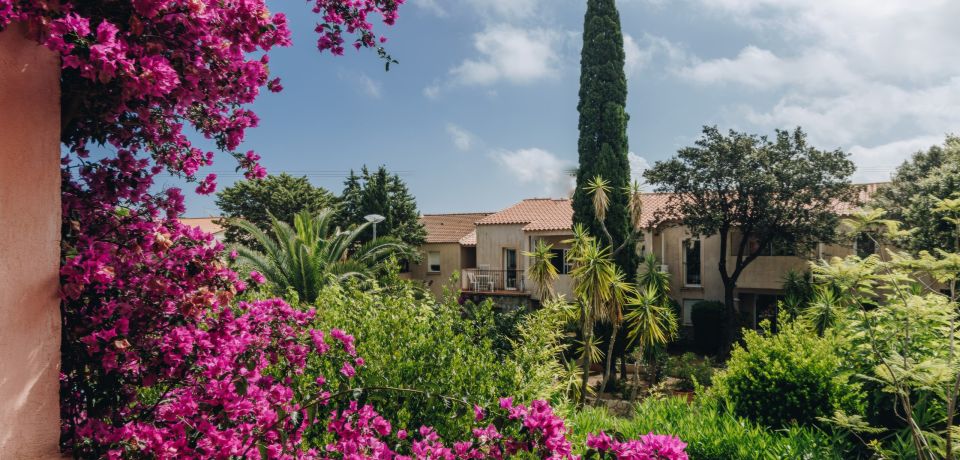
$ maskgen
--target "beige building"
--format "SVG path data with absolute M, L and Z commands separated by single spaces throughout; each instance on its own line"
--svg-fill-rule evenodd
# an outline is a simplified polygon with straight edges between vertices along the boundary
M 425 281 L 436 294 L 436 283 L 446 283 L 455 270 L 460 272 L 460 289 L 467 298 L 494 298 L 501 304 L 524 304 L 537 298 L 537 287 L 525 275 L 530 262 L 525 254 L 541 240 L 553 245 L 555 266 L 560 276 L 553 286 L 558 294 L 572 299 L 572 285 L 569 274 L 570 268 L 564 261 L 569 244 L 564 242 L 572 237 L 573 207 L 569 199 L 527 199 L 499 212 L 479 217 L 471 227 L 467 225 L 468 218 L 458 220 L 457 232 L 449 233 L 450 227 L 436 223 L 453 217 L 424 216 L 429 242 L 423 247 L 425 264 L 431 252 L 440 263 L 437 271 L 414 270 L 411 278 Z M 642 225 L 645 229 L 643 243 L 638 250 L 643 256 L 651 252 L 661 262 L 660 269 L 671 274 L 671 295 L 681 306 L 683 324 L 690 326 L 691 305 L 702 300 L 723 301 L 724 290 L 718 269 L 720 240 L 718 236 L 694 238 L 685 227 L 669 221 L 657 224 L 655 217 L 668 204 L 669 194 L 648 193 L 643 195 Z M 867 254 L 875 249 L 850 245 L 818 245 L 814 254 L 797 254 L 771 247 L 749 265 L 739 278 L 735 298 L 749 323 L 755 324 L 764 317 L 773 314 L 777 299 L 781 295 L 784 276 L 791 270 L 804 271 L 810 260 L 849 255 L 855 251 Z M 865 200 L 877 190 L 877 184 L 867 184 L 860 197 Z M 734 248 L 725 261 L 732 270 L 737 255 Z M 741 237 L 733 233 L 727 247 L 737 248 Z M 848 214 L 855 209 L 848 205 L 836 206 L 839 214 Z
M 462 213 L 460 214 L 439 214 L 422 216 L 421 220 L 427 231 L 426 243 L 421 248 L 421 262 L 411 264 L 409 276 L 413 279 L 422 281 L 433 294 L 439 298 L 443 294 L 445 286 L 454 292 L 460 287 L 449 284 L 453 276 L 460 273 L 465 268 L 476 267 L 476 240 L 475 223 L 490 214 L 488 213 Z

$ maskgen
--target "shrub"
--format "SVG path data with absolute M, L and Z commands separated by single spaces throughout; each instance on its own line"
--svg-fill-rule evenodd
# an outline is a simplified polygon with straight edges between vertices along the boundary
M 669 376 L 674 378 L 679 379 L 679 390 L 690 391 L 694 389 L 694 382 L 702 386 L 709 386 L 711 382 L 712 376 L 714 371 L 709 357 L 699 358 L 696 354 L 687 352 L 680 356 L 674 356 L 669 358 L 666 365 L 666 371 Z
M 716 354 L 722 342 L 723 325 L 727 318 L 725 307 L 723 303 L 716 301 L 702 301 L 692 305 L 691 318 L 694 328 L 694 338 L 696 346 L 699 352 L 703 354 Z
M 836 410 L 842 409 L 848 413 L 861 413 L 862 398 L 860 386 L 851 381 L 851 371 L 845 366 L 837 351 L 837 340 L 832 336 L 819 337 L 797 324 L 789 324 L 777 335 L 762 335 L 755 331 L 746 331 L 744 336 L 745 346 L 736 346 L 725 369 L 714 376 L 713 389 L 720 398 L 728 402 L 736 414 L 768 426 L 783 427 L 795 423 L 802 425 L 815 423 L 818 417 L 832 416 Z
M 318 322 L 323 327 L 349 330 L 357 337 L 357 351 L 366 361 L 366 370 L 357 376 L 357 386 L 385 388 L 406 388 L 420 390 L 425 394 L 400 394 L 388 391 L 366 394 L 365 399 L 379 412 L 392 415 L 392 422 L 403 428 L 416 429 L 423 425 L 432 426 L 444 438 L 464 431 L 472 421 L 473 416 L 435 396 L 446 395 L 485 405 L 495 405 L 499 397 L 510 395 L 527 402 L 537 398 L 550 398 L 553 394 L 555 379 L 544 378 L 544 374 L 557 375 L 551 368 L 556 362 L 555 346 L 550 343 L 559 340 L 559 328 L 553 328 L 553 333 L 545 331 L 541 324 L 550 320 L 546 313 L 528 315 L 517 327 L 519 337 L 512 340 L 509 352 L 496 348 L 496 333 L 489 305 L 477 305 L 473 311 L 476 316 L 465 319 L 458 304 L 419 300 L 413 287 L 398 287 L 389 292 L 366 292 L 360 289 L 334 287 L 321 292 L 318 302 Z
M 571 438 L 575 445 L 581 445 L 586 434 L 601 431 L 618 434 L 628 438 L 656 430 L 675 434 L 687 443 L 686 451 L 690 460 L 819 459 L 825 460 L 849 458 L 852 446 L 843 436 L 834 436 L 816 428 L 793 427 L 785 430 L 771 430 L 719 409 L 714 402 L 688 404 L 685 398 L 672 397 L 664 399 L 649 398 L 636 406 L 634 417 L 627 419 L 614 417 L 604 408 L 588 408 L 569 417 L 573 432 Z

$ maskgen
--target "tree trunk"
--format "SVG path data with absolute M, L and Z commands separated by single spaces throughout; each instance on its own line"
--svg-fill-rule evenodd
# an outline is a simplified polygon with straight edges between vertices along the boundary
M 620 369 L 619 378 L 622 382 L 627 382 L 629 381 L 627 373 L 627 354 L 625 351 L 619 358 Z
M 611 375 L 611 367 L 614 356 L 613 354 L 617 335 L 619 331 L 619 324 L 613 323 L 612 330 L 607 352 L 605 368 L 599 389 L 600 394 L 604 391 Z M 597 404 L 601 401 L 598 393 Z
M 588 387 L 588 381 L 591 362 L 590 361 L 590 346 L 592 341 L 593 327 L 592 322 L 587 318 L 585 318 L 582 332 L 583 338 L 583 347 L 582 370 L 580 394 L 579 400 L 577 406 L 578 410 L 584 408 Z
M 634 369 L 633 373 L 634 377 L 634 385 L 632 388 L 630 398 L 631 405 L 636 399 L 640 385 L 640 373 L 639 369 L 642 362 L 643 358 L 642 348 L 638 347 L 638 354 L 637 352 L 638 359 L 634 363 Z
M 729 357 L 733 344 L 737 338 L 739 330 L 739 317 L 734 295 L 735 282 L 731 282 L 725 283 L 724 290 L 724 302 L 726 309 L 726 318 L 723 325 L 723 340 L 719 351 L 721 357 Z

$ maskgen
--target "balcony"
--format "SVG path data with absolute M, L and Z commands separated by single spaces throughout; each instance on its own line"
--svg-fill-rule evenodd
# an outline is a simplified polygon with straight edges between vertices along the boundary
M 515 270 L 502 270 L 469 268 L 462 270 L 462 277 L 461 288 L 463 292 L 467 293 L 501 295 L 528 295 L 525 284 L 525 271 L 517 269 Z

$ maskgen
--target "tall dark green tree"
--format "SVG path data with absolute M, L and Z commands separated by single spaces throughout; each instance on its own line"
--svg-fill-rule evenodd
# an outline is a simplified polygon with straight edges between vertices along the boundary
M 628 279 L 633 279 L 639 260 L 633 244 L 622 244 L 633 237 L 628 209 L 630 179 L 631 175 L 628 157 L 628 142 L 626 129 L 629 117 L 626 112 L 627 82 L 624 70 L 625 56 L 619 14 L 614 0 L 588 0 L 584 22 L 583 45 L 581 55 L 581 74 L 578 109 L 579 115 L 579 126 L 577 184 L 573 197 L 574 223 L 582 224 L 589 232 L 613 248 L 615 262 Z M 598 176 L 607 181 L 611 190 L 609 206 L 602 225 L 597 218 L 587 184 Z M 621 359 L 621 374 L 625 374 L 624 360 L 626 337 L 622 330 L 614 353 Z M 609 341 L 612 328 L 601 326 L 600 335 Z
M 627 83 L 624 71 L 625 56 L 619 14 L 614 0 L 589 0 L 584 22 L 584 41 L 581 56 L 581 74 L 578 110 L 580 135 L 578 144 L 579 166 L 577 173 L 577 186 L 573 196 L 574 222 L 584 225 L 592 235 L 600 237 L 606 233 L 597 219 L 587 187 L 589 181 L 599 175 L 608 182 L 611 190 L 609 207 L 604 222 L 613 241 L 607 242 L 614 248 L 620 247 L 625 240 L 632 237 L 628 208 L 628 188 L 630 184 L 630 170 L 626 129 L 629 117 L 626 112 Z M 631 244 L 614 254 L 617 264 L 629 279 L 633 279 L 639 260 Z
M 341 226 L 346 228 L 352 225 L 360 225 L 366 222 L 364 216 L 372 214 L 384 215 L 385 220 L 377 224 L 377 236 L 393 236 L 411 246 L 418 246 L 424 243 L 426 236 L 425 228 L 419 220 L 419 213 L 415 199 L 401 178 L 396 174 L 391 174 L 383 165 L 372 173 L 365 165 L 358 176 L 353 170 L 344 183 L 344 190 L 340 198 L 340 206 Z M 372 240 L 372 226 L 363 232 L 359 239 L 360 243 Z
M 335 196 L 322 187 L 313 186 L 306 177 L 294 177 L 285 173 L 277 175 L 271 175 L 259 180 L 241 180 L 217 193 L 216 203 L 225 218 L 227 242 L 248 244 L 258 247 L 257 243 L 230 220 L 234 218 L 242 218 L 264 231 L 269 231 L 271 224 L 271 214 L 282 222 L 292 225 L 296 214 L 302 211 L 316 213 L 335 204 Z

